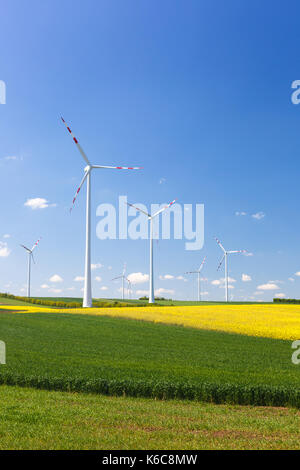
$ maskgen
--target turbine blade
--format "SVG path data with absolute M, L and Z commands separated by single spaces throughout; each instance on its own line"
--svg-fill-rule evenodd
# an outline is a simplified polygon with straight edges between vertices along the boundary
M 75 194 L 73 199 L 71 209 L 70 207 L 70 212 L 71 212 L 75 203 L 77 197 L 84 182 L 87 177 L 87 176 L 89 172 L 88 170 L 84 175 L 78 188 Z
M 199 272 L 197 271 L 194 271 L 190 272 L 186 272 L 183 274 L 194 274 Z
M 228 251 L 229 254 L 238 253 L 245 253 L 248 251 L 246 250 L 231 250 L 233 251 Z
M 33 246 L 31 250 L 31 252 L 34 250 L 39 243 L 41 239 L 38 239 L 37 241 Z
M 73 140 L 77 146 L 79 151 L 86 162 L 87 164 L 91 166 L 91 164 L 82 148 L 79 143 L 75 136 L 73 134 L 71 130 L 63 118 L 62 116 L 61 118 L 62 120 L 67 129 L 71 135 L 73 139 Z
M 32 251 L 30 249 L 25 246 L 21 244 L 19 245 L 22 247 L 30 253 Z
M 151 215 L 143 210 L 137 207 L 132 204 L 127 202 L 126 204 L 129 206 L 134 208 L 139 211 L 143 213 L 148 217 L 151 217 Z
M 225 258 L 225 254 L 224 254 L 218 266 L 217 270 L 219 270 Z
M 199 271 L 199 273 L 202 269 L 206 259 L 206 256 L 205 256 L 201 264 L 200 263 Z
M 162 212 L 168 208 L 176 202 L 176 199 L 174 199 L 174 200 L 164 207 L 157 212 L 152 216 L 153 218 L 158 215 Z
M 108 169 L 131 170 L 140 170 L 144 168 L 142 167 L 131 167 L 111 166 L 97 165 L 93 165 L 92 164 L 93 168 Z
M 31 256 L 34 264 L 36 264 L 35 260 L 31 251 Z
M 112 279 L 110 280 L 112 281 L 123 278 L 123 276 L 118 276 Z
M 220 247 L 223 251 L 225 254 L 226 251 L 220 241 L 216 236 L 215 239 Z

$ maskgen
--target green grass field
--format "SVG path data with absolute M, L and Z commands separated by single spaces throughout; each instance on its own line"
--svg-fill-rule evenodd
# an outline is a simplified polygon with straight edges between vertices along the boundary
M 0 305 L 5 305 L 22 306 L 28 306 L 28 302 L 26 302 L 18 300 L 1 297 L 0 300 Z
M 139 321 L 97 316 L 47 313 L 43 314 L 1 313 L 0 338 L 7 344 L 7 365 L 0 366 L 0 381 L 4 383 L 29 385 L 41 388 L 119 394 L 135 395 L 163 398 L 191 398 L 219 402 L 283 405 L 300 405 L 300 381 L 299 368 L 291 363 L 291 343 L 287 341 L 260 338 Z
M 164 306 L 173 305 L 177 306 L 184 305 L 227 305 L 232 303 L 230 302 L 223 302 L 201 301 L 202 302 L 194 301 L 165 300 L 159 300 L 161 301 L 156 301 L 156 305 Z M 74 297 L 31 297 L 35 299 L 47 301 L 58 301 L 69 303 L 77 302 L 82 304 L 82 298 Z M 31 302 L 26 302 L 14 299 L 9 299 L 1 296 L 0 301 L 0 305 L 27 305 Z M 131 299 L 125 299 L 124 302 L 127 304 L 138 305 L 146 305 L 148 304 L 147 300 Z M 98 302 L 118 302 L 122 303 L 123 300 L 118 298 L 94 298 L 93 301 Z M 235 305 L 257 304 L 257 302 L 231 302 Z M 264 304 L 272 304 L 272 302 L 264 302 Z
M 0 386 L 0 446 L 0 450 L 13 449 L 120 449 L 124 450 L 137 449 L 161 450 L 192 449 L 299 449 L 300 435 L 300 412 L 294 409 L 217 405 L 184 401 L 162 401 L 150 399 L 107 396 L 38 390 L 14 387 Z

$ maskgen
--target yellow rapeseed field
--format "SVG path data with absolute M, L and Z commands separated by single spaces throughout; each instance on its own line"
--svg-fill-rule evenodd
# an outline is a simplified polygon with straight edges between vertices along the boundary
M 45 307 L 21 306 L 0 306 L 0 309 L 8 309 L 14 312 L 32 312 L 83 314 L 138 319 L 160 323 L 173 324 L 202 329 L 229 332 L 253 336 L 266 337 L 291 340 L 300 339 L 300 305 L 280 305 L 260 304 L 252 305 L 214 305 L 192 306 L 166 306 L 114 308 L 68 309 L 52 309 Z

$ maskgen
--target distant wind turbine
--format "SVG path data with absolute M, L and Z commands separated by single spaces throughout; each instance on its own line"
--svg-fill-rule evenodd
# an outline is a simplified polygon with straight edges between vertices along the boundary
M 31 274 L 31 258 L 33 261 L 35 265 L 34 257 L 33 256 L 33 252 L 37 245 L 39 244 L 40 240 L 41 239 L 38 239 L 31 249 L 21 244 L 20 246 L 24 248 L 27 252 L 28 254 L 28 268 L 27 287 L 27 297 L 31 298 L 30 297 L 30 292 Z
M 203 268 L 206 259 L 206 255 L 200 265 L 199 269 L 195 271 L 187 272 L 184 274 L 197 274 L 198 286 L 198 301 L 201 301 L 201 280 L 200 273 Z
M 122 275 L 116 277 L 112 279 L 112 281 L 120 279 L 122 279 L 122 300 L 124 300 L 124 281 L 126 280 L 128 281 L 125 274 L 126 272 L 126 263 L 124 263 Z
M 67 129 L 71 135 L 81 155 L 87 164 L 87 165 L 84 169 L 84 175 L 80 184 L 77 190 L 73 199 L 72 208 L 74 204 L 77 196 L 86 179 L 87 181 L 87 188 L 86 211 L 86 236 L 85 259 L 85 277 L 84 286 L 83 307 L 92 307 L 92 298 L 91 275 L 91 174 L 93 169 L 99 169 L 138 170 L 142 167 L 130 167 L 94 165 L 90 162 L 83 150 L 78 141 L 67 124 L 63 118 L 61 118 Z
M 132 285 L 131 281 L 127 278 L 126 277 L 127 282 L 127 286 L 128 298 L 131 299 L 132 297 Z
M 222 250 L 224 254 L 218 266 L 217 270 L 219 270 L 225 258 L 225 297 L 227 303 L 228 301 L 228 254 L 242 253 L 246 253 L 248 251 L 246 250 L 235 250 L 229 251 L 225 250 L 225 249 L 218 238 L 215 237 L 216 240 L 218 244 Z
M 153 268 L 153 219 L 168 208 L 175 203 L 176 199 L 152 215 L 133 205 L 134 204 L 127 203 L 127 206 L 128 205 L 139 211 L 147 216 L 149 221 L 150 221 L 150 260 L 149 291 L 149 303 L 153 303 L 155 302 L 154 295 L 154 289 Z

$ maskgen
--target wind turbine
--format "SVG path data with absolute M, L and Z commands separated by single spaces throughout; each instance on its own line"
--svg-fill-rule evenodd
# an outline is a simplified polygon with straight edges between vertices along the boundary
M 201 282 L 200 273 L 203 268 L 206 258 L 206 256 L 205 256 L 198 270 L 190 272 L 186 272 L 185 274 L 197 274 L 198 280 L 198 301 L 201 301 Z
M 217 270 L 219 270 L 225 258 L 225 297 L 227 303 L 228 301 L 228 254 L 242 253 L 246 253 L 248 251 L 246 250 L 235 250 L 229 251 L 225 250 L 225 249 L 218 238 L 215 237 L 216 240 L 218 244 L 222 250 L 224 254 L 218 266 Z
M 122 275 L 116 277 L 111 280 L 113 281 L 118 279 L 122 279 L 122 300 L 124 300 L 124 281 L 126 280 L 128 281 L 125 275 L 126 271 L 126 263 L 124 263 Z
M 131 281 L 127 278 L 126 277 L 127 282 L 127 286 L 128 298 L 131 299 L 132 297 L 132 285 Z
M 81 155 L 87 164 L 87 165 L 84 169 L 84 175 L 78 188 L 73 199 L 72 206 L 73 207 L 78 194 L 86 179 L 87 181 L 86 212 L 86 236 L 85 259 L 85 277 L 84 286 L 83 307 L 92 307 L 92 299 L 91 276 L 91 175 L 93 169 L 100 169 L 137 170 L 142 168 L 140 167 L 129 167 L 94 165 L 90 162 L 83 150 L 78 141 L 67 124 L 63 118 L 61 118 L 67 129 L 71 135 Z
M 35 265 L 34 257 L 33 256 L 33 252 L 36 247 L 40 241 L 40 239 L 38 239 L 31 249 L 30 249 L 25 246 L 21 244 L 20 246 L 22 247 L 27 251 L 28 255 L 28 270 L 27 289 L 27 297 L 31 298 L 30 297 L 30 292 L 31 274 L 31 258 L 33 261 Z
M 147 216 L 149 221 L 150 221 L 150 260 L 149 291 L 149 303 L 154 303 L 155 299 L 154 298 L 154 290 L 153 269 L 153 219 L 168 208 L 175 203 L 176 199 L 175 199 L 167 205 L 155 213 L 156 214 L 151 215 L 148 213 L 130 203 L 125 203 L 128 205 L 139 211 Z

